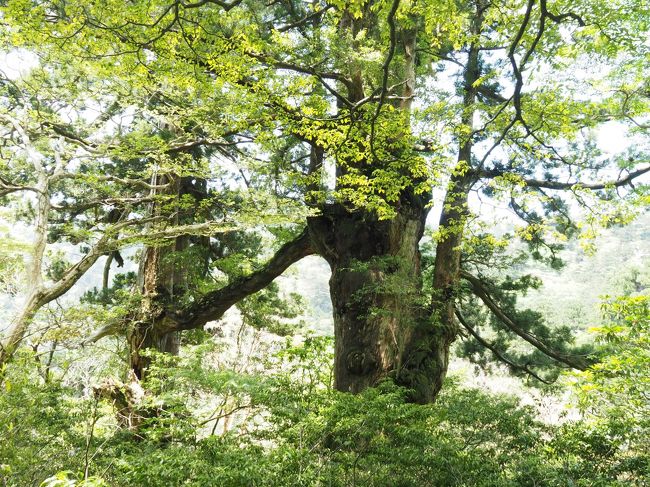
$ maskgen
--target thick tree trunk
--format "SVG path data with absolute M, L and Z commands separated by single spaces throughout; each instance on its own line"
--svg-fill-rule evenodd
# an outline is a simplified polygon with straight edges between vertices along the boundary
M 130 359 L 130 368 L 138 379 L 143 379 L 147 370 L 151 364 L 151 357 L 146 353 L 141 352 L 150 350 L 177 355 L 179 350 L 179 339 L 177 333 L 162 333 L 157 331 L 156 320 L 152 322 L 138 322 L 134 325 L 134 329 L 129 335 Z
M 416 357 L 413 356 L 413 336 L 422 334 L 421 330 L 429 328 L 428 310 L 421 291 L 421 276 L 419 242 L 422 237 L 426 215 L 425 202 L 404 198 L 394 219 L 379 221 L 375 216 L 359 211 L 349 212 L 340 205 L 329 205 L 321 216 L 310 219 L 309 227 L 313 245 L 331 266 L 330 292 L 334 310 L 335 348 L 334 378 L 337 390 L 357 393 L 387 377 L 416 390 L 414 400 L 421 402 L 431 400 L 439 388 L 440 376 L 446 367 L 428 367 L 427 374 L 416 374 L 412 367 Z M 446 361 L 446 357 L 434 358 L 433 362 Z

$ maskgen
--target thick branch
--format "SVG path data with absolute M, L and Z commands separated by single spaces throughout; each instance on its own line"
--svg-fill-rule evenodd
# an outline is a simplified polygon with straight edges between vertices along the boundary
M 470 283 L 474 293 L 506 327 L 545 354 L 557 361 L 579 370 L 585 370 L 588 366 L 582 358 L 569 356 L 552 349 L 535 336 L 519 326 L 500 308 L 488 293 L 480 279 L 472 275 L 465 271 L 461 271 L 461 277 Z
M 170 326 L 169 332 L 179 330 L 201 328 L 208 322 L 219 319 L 231 307 L 243 299 L 261 290 L 268 285 L 291 265 L 305 257 L 314 253 L 308 233 L 306 228 L 298 237 L 282 246 L 264 267 L 248 276 L 241 278 L 222 288 L 205 294 L 194 303 L 184 310 L 178 313 L 173 313 L 170 317 L 173 322 Z
M 166 328 L 160 333 L 170 333 L 175 331 L 200 328 L 210 321 L 219 319 L 231 307 L 243 299 L 261 290 L 269 284 L 292 264 L 309 255 L 314 253 L 306 228 L 297 238 L 287 243 L 277 251 L 264 267 L 248 276 L 241 278 L 222 288 L 205 294 L 190 306 L 178 312 L 169 311 L 166 322 Z M 83 345 L 97 342 L 101 338 L 119 333 L 124 328 L 122 322 L 115 320 L 97 331 L 83 341 Z

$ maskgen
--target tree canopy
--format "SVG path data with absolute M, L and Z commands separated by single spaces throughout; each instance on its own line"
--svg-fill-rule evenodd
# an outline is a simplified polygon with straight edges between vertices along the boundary
M 38 309 L 64 294 L 101 257 L 107 255 L 106 276 L 125 248 L 140 248 L 142 255 L 135 287 L 142 299 L 89 338 L 91 342 L 109 334 L 125 335 L 131 346 L 131 366 L 140 377 L 148 367 L 140 349 L 177 350 L 170 337 L 220 318 L 227 309 L 268 286 L 291 264 L 314 253 L 330 264 L 335 333 L 334 380 L 339 390 L 358 392 L 389 376 L 412 392 L 415 402 L 434 401 L 447 371 L 450 346 L 460 334 L 466 336 L 468 354 L 481 361 L 488 355 L 543 382 L 554 380 L 558 367 L 584 370 L 594 359 L 585 347 L 574 347 L 571 326 L 549 329 L 540 314 L 517 307 L 517 295 L 539 284 L 534 278 L 508 272 L 516 262 L 530 257 L 560 267 L 559 251 L 569 237 L 592 238 L 598 227 L 628 223 L 640 206 L 647 205 L 648 23 L 643 1 L 387 1 L 315 2 L 236 0 L 97 2 L 16 0 L 3 2 L 3 49 L 34 61 L 21 76 L 3 76 L 0 118 L 4 129 L 0 194 L 36 230 L 28 266 L 30 292 L 3 343 L 1 363 L 10 358 Z M 57 262 L 45 250 L 71 244 L 80 254 L 76 261 Z M 621 152 L 603 147 L 602 135 L 610 130 L 632 141 Z M 503 213 L 487 211 L 492 205 L 511 212 L 514 231 L 495 224 Z M 263 251 L 253 234 L 273 235 L 275 251 Z M 424 227 L 433 207 L 441 210 L 435 232 Z M 249 257 L 234 263 L 227 258 L 238 251 Z

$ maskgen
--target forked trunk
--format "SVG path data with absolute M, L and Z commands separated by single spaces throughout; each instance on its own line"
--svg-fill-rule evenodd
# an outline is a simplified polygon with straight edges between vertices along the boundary
M 309 220 L 309 229 L 313 244 L 331 266 L 330 290 L 334 312 L 335 346 L 334 378 L 336 389 L 356 393 L 376 384 L 383 378 L 391 377 L 401 384 L 414 390 L 413 401 L 430 402 L 438 392 L 447 368 L 448 342 L 438 343 L 443 336 L 433 333 L 428 308 L 422 293 L 421 267 L 419 245 L 423 232 L 426 213 L 424 202 L 405 198 L 393 219 L 380 221 L 368 213 L 346 210 L 340 205 L 329 205 L 321 216 Z

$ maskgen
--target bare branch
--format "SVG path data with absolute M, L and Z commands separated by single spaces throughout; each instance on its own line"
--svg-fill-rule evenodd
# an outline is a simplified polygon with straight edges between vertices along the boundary
M 543 16 L 547 17 L 557 24 L 561 23 L 567 19 L 571 19 L 577 22 L 579 26 L 583 27 L 587 25 L 584 20 L 578 15 L 573 12 L 569 12 L 561 14 L 556 15 L 549 12 L 547 8 L 547 0 L 541 0 L 540 4 Z

